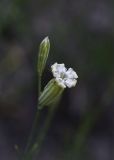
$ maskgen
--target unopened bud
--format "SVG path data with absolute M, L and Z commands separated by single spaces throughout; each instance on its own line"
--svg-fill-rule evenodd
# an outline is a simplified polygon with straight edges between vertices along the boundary
M 49 81 L 49 82 L 44 89 L 44 90 L 41 94 L 39 98 L 39 108 L 37 109 L 41 109 L 45 106 L 48 106 L 54 103 L 55 101 L 56 103 L 56 101 L 61 95 L 64 90 L 64 88 L 59 85 L 58 84 L 55 80 L 56 79 L 53 79 Z
M 46 37 L 41 43 L 40 45 L 38 59 L 38 70 L 39 76 L 41 76 L 44 70 L 48 56 L 50 48 L 50 42 L 48 37 Z

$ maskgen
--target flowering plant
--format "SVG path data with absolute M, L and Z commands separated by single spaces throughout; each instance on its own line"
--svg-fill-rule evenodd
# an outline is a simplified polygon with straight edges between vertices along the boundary
M 37 111 L 31 134 L 29 138 L 27 146 L 25 150 L 24 155 L 22 158 L 22 160 L 31 160 L 35 152 L 38 152 L 39 147 L 45 135 L 48 128 L 47 126 L 50 124 L 50 121 L 53 114 L 54 108 L 55 107 L 50 107 L 50 112 L 47 116 L 47 118 L 45 121 L 43 130 L 40 135 L 36 136 L 36 140 L 33 142 L 32 140 L 36 130 L 38 123 L 40 112 L 38 111 L 42 110 L 45 106 L 50 106 L 55 105 L 60 98 L 62 94 L 66 87 L 70 88 L 75 86 L 76 85 L 78 76 L 76 72 L 71 68 L 67 69 L 63 63 L 61 64 L 55 63 L 51 66 L 51 70 L 53 75 L 53 77 L 47 84 L 44 88 L 42 92 L 41 88 L 43 87 L 41 87 L 42 75 L 45 69 L 47 59 L 49 54 L 50 48 L 50 42 L 48 37 L 46 37 L 41 43 L 40 45 L 38 59 L 38 66 L 37 64 L 38 71 L 38 75 L 39 79 L 38 84 L 39 89 L 38 87 L 39 94 Z

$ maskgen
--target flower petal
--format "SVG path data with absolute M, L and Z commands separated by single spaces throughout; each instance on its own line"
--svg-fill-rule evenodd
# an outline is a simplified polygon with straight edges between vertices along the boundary
M 71 68 L 69 68 L 66 72 L 65 74 L 66 78 L 75 79 L 79 78 L 78 77 L 78 76 L 75 71 Z
M 64 82 L 67 87 L 70 88 L 75 86 L 77 82 L 77 80 L 75 79 L 66 79 Z
M 56 63 L 51 66 L 51 67 L 53 75 L 55 78 L 60 78 L 62 76 L 60 75 L 64 75 L 66 71 L 65 65 L 64 64 L 60 64 Z

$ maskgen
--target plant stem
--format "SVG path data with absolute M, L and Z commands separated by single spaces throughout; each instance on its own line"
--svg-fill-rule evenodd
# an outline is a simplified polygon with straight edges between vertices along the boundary
M 31 147 L 30 151 L 31 157 L 34 155 L 38 154 L 39 153 L 42 146 L 42 145 L 47 133 L 50 126 L 50 124 L 56 110 L 58 102 L 56 105 L 52 106 L 50 106 L 47 116 L 45 120 L 44 125 L 40 133 L 36 138 L 36 140 L 32 147 Z M 30 158 L 26 159 L 29 160 L 29 159 Z
M 40 110 L 37 111 L 37 112 L 33 123 L 32 130 L 28 139 L 28 141 L 23 155 L 22 160 L 28 160 L 28 158 L 26 157 L 28 157 L 30 153 L 30 149 L 33 143 L 33 139 L 35 136 L 36 131 L 38 124 L 38 122 L 40 118 Z
M 28 139 L 28 140 L 24 153 L 22 157 L 22 160 L 26 160 L 31 159 L 30 156 L 31 158 L 30 154 L 31 156 L 31 150 L 30 152 L 31 147 L 33 144 L 33 139 L 35 136 L 36 130 L 38 127 L 38 122 L 40 118 L 40 110 L 37 109 L 37 112 L 35 116 L 32 128 L 30 135 Z M 40 95 L 41 91 L 41 76 L 39 76 L 38 87 L 38 95 Z M 39 106 L 39 101 L 38 104 Z

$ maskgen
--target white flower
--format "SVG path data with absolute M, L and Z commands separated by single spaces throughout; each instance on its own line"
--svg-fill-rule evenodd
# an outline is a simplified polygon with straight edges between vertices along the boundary
M 63 88 L 67 88 L 66 87 L 70 88 L 75 86 L 76 85 L 78 76 L 75 71 L 71 68 L 70 68 L 67 70 L 64 64 L 60 64 L 56 63 L 51 66 L 51 67 L 53 75 L 55 78 L 55 79 L 58 84 L 59 85 Z

